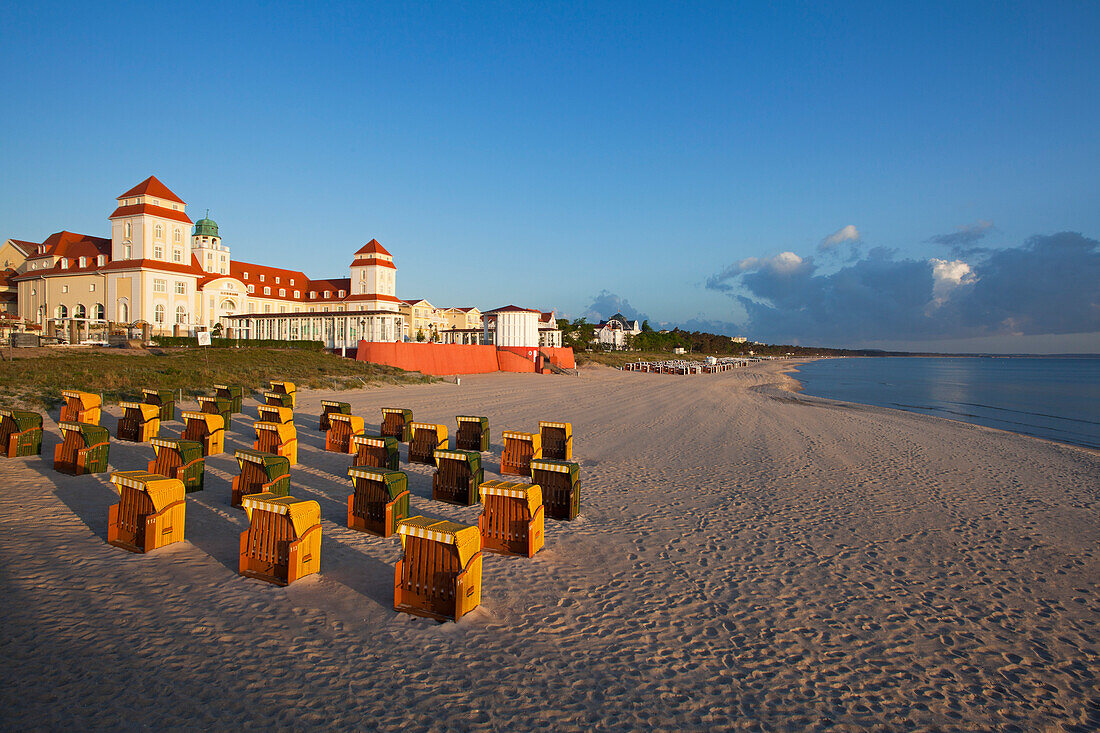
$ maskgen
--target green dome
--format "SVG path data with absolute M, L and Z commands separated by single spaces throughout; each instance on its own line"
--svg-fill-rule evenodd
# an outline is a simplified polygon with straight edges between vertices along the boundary
M 216 222 L 208 218 L 204 218 L 196 221 L 193 231 L 193 236 L 201 236 L 218 237 L 218 226 Z

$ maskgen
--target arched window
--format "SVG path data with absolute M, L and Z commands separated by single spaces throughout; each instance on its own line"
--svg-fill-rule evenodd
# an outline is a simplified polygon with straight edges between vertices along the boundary
M 100 303 L 95 305 L 95 320 L 101 322 L 106 320 L 105 313 L 105 308 L 104 304 Z
M 270 295 L 271 291 L 271 287 L 265 286 L 263 291 L 264 295 Z
M 233 315 L 236 311 L 236 305 L 234 301 L 228 298 L 222 300 L 220 305 L 221 315 Z
M 185 325 L 187 322 L 187 315 L 186 308 L 181 305 L 176 307 L 176 324 L 181 325 Z
M 124 236 L 127 240 L 132 238 L 132 226 L 131 222 L 127 221 L 124 225 Z
M 154 230 L 154 234 L 156 239 L 163 239 L 164 233 L 163 226 L 160 224 L 156 224 Z
M 86 319 L 86 309 L 83 304 L 79 304 L 74 307 L 73 315 L 74 319 Z
M 55 311 L 55 317 L 60 319 L 64 319 L 68 317 L 68 308 L 64 305 L 59 305 Z
M 181 235 L 181 229 L 177 227 L 174 231 L 174 242 L 178 243 L 181 242 L 182 233 Z
M 129 323 L 128 303 L 123 300 L 118 302 L 117 307 L 117 318 L 122 323 Z
M 166 309 L 163 304 L 159 304 L 155 306 L 154 313 L 154 319 L 156 323 L 161 324 L 165 322 Z

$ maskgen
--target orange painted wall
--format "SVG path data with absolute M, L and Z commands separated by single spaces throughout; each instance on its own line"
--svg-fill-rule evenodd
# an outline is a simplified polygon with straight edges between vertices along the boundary
M 499 371 L 519 373 L 533 373 L 537 371 L 536 362 L 512 350 L 490 346 L 419 343 L 388 343 L 360 341 L 356 351 L 356 360 L 393 366 L 410 371 L 415 371 L 434 376 L 487 373 Z M 545 348 L 541 350 L 554 362 L 565 368 L 576 368 L 572 348 Z M 524 353 L 532 350 L 522 349 Z
M 360 341 L 357 351 L 356 360 L 388 365 L 411 371 L 418 371 L 425 374 L 438 376 L 456 374 L 471 374 L 495 372 L 499 370 L 495 346 L 489 346 L 416 343 L 385 343 Z

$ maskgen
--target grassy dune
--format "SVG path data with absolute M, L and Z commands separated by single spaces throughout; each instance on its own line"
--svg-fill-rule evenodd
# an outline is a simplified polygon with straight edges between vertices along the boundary
M 371 384 L 431 381 L 421 375 L 390 367 L 358 362 L 330 354 L 309 351 L 249 348 L 245 349 L 165 349 L 139 352 L 104 349 L 40 349 L 32 357 L 0 362 L 0 407 L 49 408 L 61 402 L 61 389 L 75 389 L 102 394 L 107 403 L 140 397 L 142 388 L 182 390 L 184 395 L 211 394 L 213 382 L 244 386 L 245 392 L 267 389 L 269 380 L 286 380 L 306 388 L 349 389 Z

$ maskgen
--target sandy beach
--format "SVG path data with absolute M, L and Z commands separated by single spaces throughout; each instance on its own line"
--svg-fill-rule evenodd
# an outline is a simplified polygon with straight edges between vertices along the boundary
M 719 375 L 680 377 L 587 368 L 578 377 L 492 374 L 443 383 L 338 392 L 300 392 L 296 416 L 300 445 L 291 494 L 320 502 L 323 527 L 321 573 L 284 588 L 237 576 L 238 537 L 248 520 L 228 503 L 235 448 L 251 447 L 255 400 L 234 421 L 224 454 L 207 460 L 206 491 L 188 495 L 186 542 L 138 556 L 106 544 L 107 508 L 118 500 L 105 475 L 70 477 L 52 471 L 57 412 L 49 414 L 42 458 L 0 459 L 0 587 L 4 591 L 2 728 L 386 728 L 475 730 L 890 729 L 1096 730 L 1100 724 L 1100 452 L 925 416 L 821 400 L 792 392 L 791 363 L 770 363 Z M 410 407 L 418 420 L 445 423 L 453 434 L 457 414 L 487 415 L 493 432 L 485 479 L 499 477 L 502 429 L 536 429 L 538 419 L 572 421 L 582 482 L 581 517 L 572 523 L 546 520 L 546 548 L 532 559 L 485 554 L 483 605 L 456 625 L 394 613 L 392 585 L 401 543 L 346 528 L 349 456 L 325 452 L 316 419 L 324 398 L 346 400 L 376 433 L 382 406 Z M 404 462 L 410 476 L 411 512 L 476 524 L 479 511 L 430 501 L 432 468 Z M 154 455 L 150 446 L 111 441 L 112 470 L 144 469 Z M 101 420 L 114 436 L 120 409 L 114 405 Z M 183 424 L 167 422 L 160 435 L 176 438 Z

